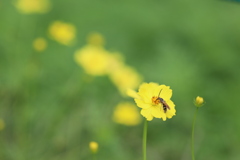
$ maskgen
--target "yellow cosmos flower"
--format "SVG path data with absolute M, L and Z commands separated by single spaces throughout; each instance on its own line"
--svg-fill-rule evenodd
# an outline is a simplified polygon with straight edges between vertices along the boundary
M 204 99 L 202 97 L 198 96 L 197 96 L 194 102 L 195 106 L 200 107 L 203 105 L 204 101 Z
M 43 38 L 38 38 L 34 40 L 33 43 L 33 47 L 35 50 L 40 52 L 45 50 L 47 46 L 47 41 Z
M 104 46 L 105 41 L 103 36 L 102 35 L 102 34 L 95 32 L 91 33 L 87 38 L 87 40 L 88 44 L 96 46 Z
M 39 13 L 45 13 L 49 11 L 50 9 L 50 4 L 49 0 L 16 0 L 15 3 L 16 8 L 22 13 L 24 14 Z
M 176 114 L 175 105 L 170 99 L 172 95 L 172 91 L 169 86 L 164 85 L 160 85 L 156 83 L 144 83 L 140 85 L 139 90 L 138 92 L 134 94 L 133 91 L 129 91 L 130 96 L 134 96 L 133 97 L 138 107 L 142 108 L 141 113 L 148 121 L 151 121 L 154 117 L 157 118 L 161 118 L 164 122 L 167 118 L 171 118 Z
M 109 57 L 109 53 L 101 47 L 96 47 L 91 45 L 87 45 L 87 46 L 82 48 L 82 49 L 76 51 L 75 53 L 75 57 L 74 57 L 77 63 L 83 67 L 86 72 L 87 73 L 91 75 L 97 76 L 106 75 L 108 72 Z
M 73 42 L 75 38 L 76 33 L 76 29 L 75 26 L 69 23 L 65 23 L 60 21 L 56 21 L 52 23 L 49 28 L 49 33 L 51 37 L 52 38 L 58 42 L 65 45 L 71 45 Z
M 117 72 L 123 68 L 125 67 L 123 55 L 122 57 L 122 54 L 116 52 L 114 53 L 109 53 L 108 62 L 108 66 L 107 71 L 108 69 L 108 74 L 110 74 L 110 75 L 115 73 L 116 72 Z
M 136 106 L 131 103 L 125 102 L 121 102 L 123 103 L 119 103 L 115 109 L 113 116 L 113 120 L 117 123 L 129 126 L 131 126 L 137 125 L 141 122 L 141 118 L 139 113 L 136 107 Z
M 79 65 L 83 67 L 87 74 L 89 74 L 95 76 L 100 76 L 109 74 L 114 72 L 120 68 L 124 65 L 123 58 L 120 53 L 111 53 L 104 49 L 103 47 L 95 45 L 90 44 L 80 49 L 75 52 L 75 60 Z
M 89 147 L 91 151 L 93 154 L 97 153 L 98 149 L 98 143 L 94 141 L 92 141 L 89 143 Z
M 120 92 L 124 95 L 126 95 L 126 91 L 129 89 L 136 89 L 142 81 L 142 78 L 140 74 L 133 68 L 125 65 L 125 66 L 122 67 L 117 69 L 110 73 L 110 75 L 109 75 L 111 80 L 116 86 Z

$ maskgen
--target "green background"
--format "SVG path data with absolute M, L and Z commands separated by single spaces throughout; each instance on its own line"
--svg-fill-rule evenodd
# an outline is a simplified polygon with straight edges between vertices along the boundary
M 52 10 L 46 14 L 38 14 L 24 15 L 19 13 L 9 0 L 2 0 L 0 4 L 0 116 L 5 122 L 6 128 L 0 132 L 0 160 L 87 160 L 92 158 L 88 146 L 89 141 L 97 141 L 99 145 L 98 160 L 141 160 L 142 148 L 142 125 L 129 127 L 114 123 L 112 119 L 113 108 L 121 101 L 134 101 L 130 98 L 122 97 L 107 76 L 93 77 L 85 74 L 83 69 L 75 63 L 73 56 L 75 51 L 86 44 L 86 36 L 93 31 L 103 34 L 106 41 L 106 48 L 111 51 L 120 51 L 125 58 L 127 64 L 135 68 L 144 77 L 144 81 L 169 85 L 174 90 L 172 99 L 176 105 L 177 115 L 171 119 L 164 122 L 160 119 L 155 119 L 149 123 L 148 135 L 147 154 L 149 160 L 191 160 L 191 128 L 194 111 L 193 100 L 196 96 L 203 96 L 206 102 L 199 110 L 195 131 L 195 144 L 196 160 L 240 160 L 240 118 L 239 95 L 240 85 L 240 4 L 227 1 L 207 0 L 195 1 L 185 0 L 161 1 L 153 0 L 142 2 L 135 0 L 112 1 L 106 0 L 52 0 Z M 70 47 L 64 46 L 48 38 L 47 28 L 55 19 L 74 24 L 77 29 L 77 37 L 76 44 Z M 39 36 L 47 38 L 48 47 L 43 53 L 37 53 L 32 47 L 33 40 Z

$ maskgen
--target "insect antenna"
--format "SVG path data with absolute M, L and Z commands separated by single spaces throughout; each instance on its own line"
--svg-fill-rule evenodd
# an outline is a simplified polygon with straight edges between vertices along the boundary
M 163 89 L 161 89 L 158 95 L 158 97 L 159 97 L 162 90 Z

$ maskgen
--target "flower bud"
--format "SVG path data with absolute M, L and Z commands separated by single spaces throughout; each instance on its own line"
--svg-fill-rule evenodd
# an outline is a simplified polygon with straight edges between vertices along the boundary
M 93 154 L 97 153 L 98 149 L 98 143 L 93 141 L 89 143 L 89 147 L 91 151 Z
M 204 101 L 204 99 L 202 97 L 198 96 L 197 96 L 194 102 L 195 106 L 197 107 L 201 107 L 203 105 Z
M 33 47 L 35 50 L 40 52 L 45 50 L 47 46 L 47 41 L 43 38 L 38 38 L 34 40 L 33 43 Z

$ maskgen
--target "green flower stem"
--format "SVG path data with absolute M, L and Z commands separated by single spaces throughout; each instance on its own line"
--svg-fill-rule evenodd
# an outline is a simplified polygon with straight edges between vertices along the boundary
M 147 130 L 148 122 L 145 118 L 143 133 L 143 160 L 146 160 L 146 150 L 147 136 Z
M 194 116 L 192 127 L 192 142 L 191 146 L 192 152 L 192 160 L 195 160 L 194 151 L 194 131 L 195 125 L 197 114 L 199 107 L 196 107 L 196 110 Z
M 92 153 L 92 160 L 97 160 L 96 155 L 96 153 Z

